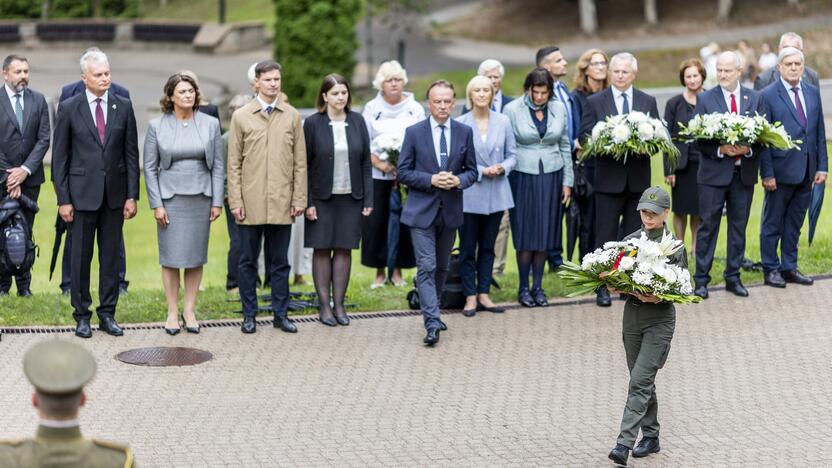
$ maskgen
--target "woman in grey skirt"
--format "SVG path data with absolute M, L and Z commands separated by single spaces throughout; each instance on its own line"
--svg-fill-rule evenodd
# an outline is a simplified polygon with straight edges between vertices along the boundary
M 203 273 L 203 266 L 206 262 L 210 223 L 219 217 L 222 211 L 224 190 L 225 159 L 219 120 L 204 113 L 197 112 L 200 95 L 196 80 L 184 74 L 173 74 L 164 86 L 164 94 L 160 102 L 164 115 L 150 121 L 144 145 L 144 172 L 149 203 L 157 223 L 159 261 L 162 267 L 162 278 L 168 305 L 168 316 L 164 330 L 172 336 L 181 330 L 178 303 L 180 284 L 180 269 L 184 269 L 184 304 L 183 319 L 186 330 L 191 333 L 200 333 L 195 314 L 196 299 Z
M 304 123 L 307 159 L 308 190 L 305 231 L 305 246 L 313 249 L 313 278 L 320 305 L 319 312 L 321 323 L 328 326 L 349 325 L 349 319 L 343 306 L 351 268 L 351 250 L 359 247 L 362 219 L 372 213 L 373 195 L 369 135 L 361 114 L 350 110 L 351 96 L 349 85 L 341 75 L 331 74 L 324 78 L 316 102 L 319 112 L 307 118 Z M 330 288 L 332 292 L 334 310 L 330 305 Z

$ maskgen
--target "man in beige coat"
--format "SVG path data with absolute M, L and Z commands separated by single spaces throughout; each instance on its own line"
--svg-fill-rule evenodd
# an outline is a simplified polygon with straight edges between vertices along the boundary
M 256 64 L 255 75 L 258 97 L 233 113 L 229 133 L 228 160 L 228 194 L 230 210 L 239 226 L 241 251 L 238 282 L 244 317 L 242 333 L 254 333 L 256 329 L 255 317 L 258 310 L 256 287 L 257 279 L 257 263 L 261 244 L 265 238 L 266 267 L 270 271 L 272 309 L 274 314 L 274 327 L 293 334 L 298 330 L 288 316 L 289 291 L 288 278 L 290 269 L 287 254 L 294 218 L 303 214 L 307 203 L 307 183 L 305 142 L 300 115 L 296 109 L 278 99 L 281 88 L 281 66 L 276 62 L 269 60 Z

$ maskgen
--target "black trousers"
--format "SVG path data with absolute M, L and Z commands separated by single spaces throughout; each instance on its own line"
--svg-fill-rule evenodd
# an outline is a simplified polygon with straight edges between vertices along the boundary
M 71 274 L 71 265 L 70 254 L 72 250 L 72 229 L 68 228 L 65 237 L 61 268 L 61 280 L 60 287 L 61 291 L 70 290 Z M 126 279 L 126 257 L 123 237 L 119 247 L 118 256 L 118 273 L 119 287 L 126 290 L 130 284 Z
M 18 292 L 29 290 L 31 282 L 31 269 L 14 277 L 15 282 Z M 35 213 L 29 210 L 23 209 L 22 212 L 28 226 L 28 230 L 29 238 L 34 241 L 33 232 Z M 33 187 L 21 186 L 21 193 L 32 200 L 37 201 L 40 190 L 40 186 Z M 11 289 L 12 276 L 0 276 L 0 291 L 7 292 Z
M 738 281 L 740 276 L 740 268 L 745 251 L 746 229 L 753 197 L 753 186 L 747 186 L 742 183 L 740 173 L 737 167 L 729 185 L 725 187 L 719 187 L 702 184 L 699 187 L 699 203 L 701 222 L 697 231 L 696 266 L 694 280 L 697 285 L 707 285 L 711 280 L 710 271 L 714 257 L 723 210 L 723 206 L 727 206 L 727 214 L 728 230 L 726 267 L 723 275 L 726 281 Z
M 492 271 L 495 255 L 494 249 L 500 224 L 503 216 L 503 211 L 487 215 L 483 214 L 464 213 L 464 223 L 460 228 L 460 272 L 465 296 L 473 296 L 477 294 L 487 294 L 490 288 Z
M 113 318 L 118 300 L 119 282 L 118 274 L 119 264 L 118 250 L 123 243 L 122 229 L 124 220 L 122 208 L 111 209 L 104 202 L 98 211 L 75 211 L 70 228 L 73 238 L 70 255 L 71 283 L 71 303 L 74 309 L 73 316 L 76 321 L 83 319 L 89 320 L 91 316 L 90 307 L 92 303 L 90 292 L 90 275 L 94 244 L 97 238 L 99 269 L 99 305 L 96 311 L 99 318 L 106 316 Z
M 289 286 L 288 281 L 290 269 L 288 258 L 288 249 L 291 236 L 292 225 L 238 225 L 240 240 L 240 259 L 238 277 L 239 290 L 244 316 L 253 317 L 258 313 L 257 282 L 258 278 L 257 263 L 262 242 L 264 246 L 266 269 L 271 287 L 271 297 L 272 309 L 275 317 L 285 318 L 288 312 L 289 296 Z
M 595 232 L 596 248 L 602 247 L 605 242 L 618 240 L 635 231 L 641 226 L 641 222 L 637 206 L 642 193 L 625 192 L 617 194 L 595 192 Z
M 238 287 L 238 275 L 240 256 L 240 241 L 239 226 L 236 222 L 232 214 L 229 206 L 227 200 L 224 203 L 224 207 L 227 229 L 229 237 L 229 250 L 227 256 L 227 264 L 226 289 L 232 289 Z

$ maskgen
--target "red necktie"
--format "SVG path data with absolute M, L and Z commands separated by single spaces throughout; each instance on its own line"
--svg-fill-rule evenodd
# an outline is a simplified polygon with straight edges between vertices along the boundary
M 731 113 L 736 114 L 738 113 L 738 110 L 736 102 L 735 95 L 732 93 L 730 96 L 730 109 Z
M 101 103 L 102 99 L 97 97 L 96 102 L 95 122 L 101 143 L 104 144 L 105 130 L 105 120 L 103 110 Z

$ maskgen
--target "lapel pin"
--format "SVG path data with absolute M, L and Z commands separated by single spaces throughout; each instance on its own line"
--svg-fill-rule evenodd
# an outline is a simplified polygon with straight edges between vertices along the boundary
M 114 110 L 117 108 L 116 104 L 113 104 L 112 107 Z

